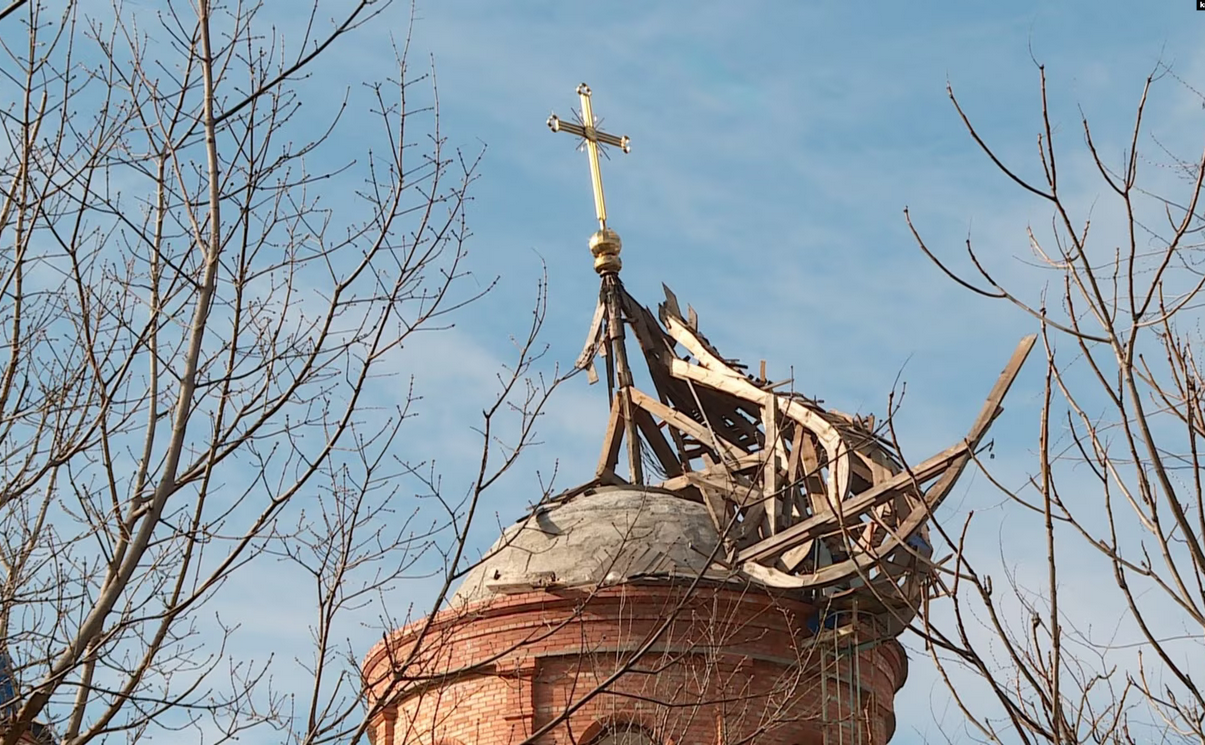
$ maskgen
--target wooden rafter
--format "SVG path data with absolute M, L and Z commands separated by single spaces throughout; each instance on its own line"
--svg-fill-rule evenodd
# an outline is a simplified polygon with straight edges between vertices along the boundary
M 750 378 L 738 362 L 724 358 L 699 332 L 697 316 L 689 308 L 685 319 L 675 296 L 668 290 L 657 316 L 633 299 L 614 275 L 602 294 L 577 366 L 589 370 L 596 354 L 605 355 L 612 405 L 595 483 L 628 483 L 615 474 L 620 453 L 626 443 L 634 484 L 643 483 L 642 457 L 654 458 L 665 478 L 657 487 L 703 504 L 729 549 L 729 559 L 750 577 L 773 587 L 817 589 L 860 579 L 884 598 L 918 597 L 924 590 L 929 554 L 925 525 L 971 460 L 1034 342 L 1033 336 L 1021 341 L 966 437 L 954 446 L 907 469 L 892 446 L 874 431 L 874 417 L 852 416 L 822 407 L 818 401 L 778 390 L 765 379 L 764 366 L 758 379 Z M 647 365 L 653 394 L 636 388 L 623 349 L 624 325 L 630 330 Z

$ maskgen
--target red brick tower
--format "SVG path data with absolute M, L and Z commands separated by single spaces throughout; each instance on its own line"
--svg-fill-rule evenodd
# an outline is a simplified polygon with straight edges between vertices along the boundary
M 599 227 L 589 244 L 603 288 L 579 366 L 596 381 L 595 358 L 603 354 L 612 410 L 594 479 L 542 503 L 503 536 L 464 579 L 443 611 L 391 633 L 364 662 L 373 745 L 879 745 L 894 733 L 893 696 L 906 678 L 907 662 L 897 637 L 923 604 L 932 566 L 926 520 L 948 494 L 995 416 L 1034 339 L 1022 342 L 964 440 L 937 455 L 906 467 L 872 418 L 844 415 L 794 391 L 794 380 L 774 382 L 723 356 L 702 335 L 693 309 L 684 314 L 669 289 L 656 315 L 630 295 L 619 279 L 621 241 L 607 223 L 597 151 L 606 144 L 628 150 L 628 139 L 596 130 L 589 87 L 581 85 L 581 121 L 548 120 L 551 128 L 581 137 L 589 156 Z M 628 355 L 627 339 L 634 338 L 647 373 L 638 387 Z M 626 479 L 619 476 L 621 453 L 626 454 Z
M 903 649 L 870 617 L 855 619 L 825 600 L 829 617 L 821 623 L 821 603 L 795 592 L 774 591 L 742 578 L 710 559 L 722 547 L 704 506 L 658 491 L 600 485 L 546 506 L 509 530 L 453 596 L 450 609 L 400 630 L 370 653 L 364 670 L 384 693 L 395 680 L 389 672 L 404 669 L 402 691 L 379 715 L 371 736 L 373 744 L 440 743 L 516 745 L 534 736 L 542 744 L 600 743 L 609 735 L 624 743 L 729 743 L 747 742 L 786 745 L 833 743 L 885 743 L 894 731 L 892 699 L 907 673 Z

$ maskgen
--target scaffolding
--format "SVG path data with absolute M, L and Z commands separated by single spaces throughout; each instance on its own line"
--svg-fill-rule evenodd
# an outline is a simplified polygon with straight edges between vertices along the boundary
M 817 638 L 815 647 L 819 657 L 820 685 L 820 713 L 824 745 L 866 745 L 874 741 L 870 730 L 870 706 L 873 695 L 863 689 L 862 658 L 864 652 L 880 643 L 878 638 L 864 639 L 865 623 L 856 611 L 833 614 L 833 628 Z

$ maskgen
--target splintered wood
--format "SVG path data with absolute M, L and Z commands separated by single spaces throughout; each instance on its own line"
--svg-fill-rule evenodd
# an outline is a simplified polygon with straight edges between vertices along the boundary
M 704 504 L 738 569 L 761 583 L 780 588 L 832 588 L 830 595 L 871 593 L 878 604 L 890 604 L 909 617 L 931 567 L 926 521 L 952 488 L 1000 410 L 1001 403 L 1035 341 L 1033 335 L 1021 340 L 966 437 L 945 451 L 910 467 L 876 431 L 874 419 L 848 416 L 768 381 L 764 361 L 758 367 L 759 378 L 749 377 L 738 362 L 724 358 L 701 333 L 693 308 L 684 317 L 675 295 L 667 288 L 657 317 L 631 297 L 615 275 L 604 290 L 577 367 L 593 372 L 595 355 L 607 354 L 607 388 L 615 393 L 597 472 L 599 483 L 626 483 L 616 475 L 620 454 L 626 450 L 633 482 L 643 483 L 643 458 L 666 479 L 652 486 Z M 622 327 L 631 329 L 647 365 L 653 391 L 638 390 L 627 366 Z

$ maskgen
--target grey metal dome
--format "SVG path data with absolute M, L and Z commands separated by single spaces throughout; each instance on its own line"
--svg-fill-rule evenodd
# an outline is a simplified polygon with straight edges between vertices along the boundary
M 508 529 L 477 566 L 470 571 L 451 599 L 453 607 L 502 595 L 557 587 L 572 588 L 624 583 L 641 578 L 677 578 L 689 581 L 700 575 L 710 580 L 734 580 L 732 572 L 710 560 L 723 558 L 716 529 L 704 506 L 665 492 L 628 487 L 597 487 L 561 502 L 542 506 Z

